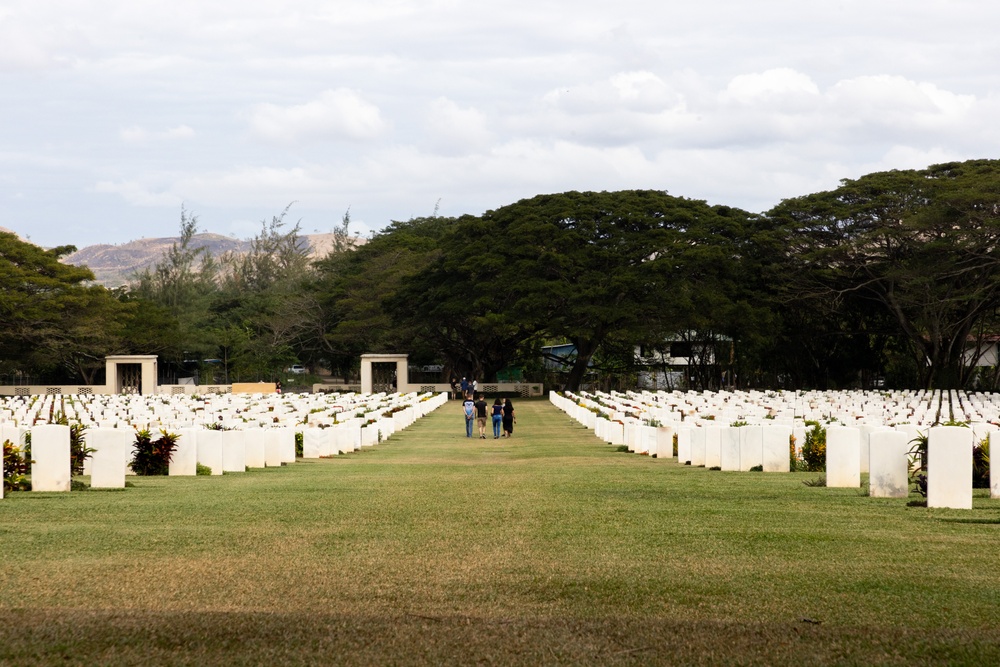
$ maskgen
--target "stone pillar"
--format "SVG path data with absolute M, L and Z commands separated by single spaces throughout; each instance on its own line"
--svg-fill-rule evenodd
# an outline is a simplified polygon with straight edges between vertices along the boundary
M 826 473 L 827 487 L 848 487 L 855 488 L 860 487 L 860 456 L 861 450 L 859 429 L 849 427 L 830 425 L 827 429 L 826 456 Z
M 395 363 L 397 368 L 396 379 L 396 388 L 398 392 L 406 392 L 408 383 L 408 355 L 402 354 L 367 354 L 361 356 L 361 392 L 367 394 L 374 393 L 372 363 Z
M 909 482 L 908 465 L 908 453 L 910 448 L 907 438 L 907 434 L 901 431 L 873 431 L 869 436 L 869 488 L 871 497 L 907 498 Z
M 927 483 L 927 507 L 940 507 L 962 509 L 972 509 L 972 460 L 973 432 L 970 428 L 955 426 L 938 426 L 929 429 L 928 438 Z
M 68 426 L 54 424 L 36 425 L 31 430 L 31 458 L 35 461 L 31 465 L 31 477 L 32 491 L 47 492 L 69 492 L 71 487 L 70 446 L 70 430 Z

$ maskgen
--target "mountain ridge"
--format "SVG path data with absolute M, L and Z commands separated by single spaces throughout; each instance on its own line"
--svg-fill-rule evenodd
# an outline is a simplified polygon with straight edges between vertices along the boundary
M 180 237 L 141 238 L 124 244 L 97 244 L 84 247 L 62 258 L 63 263 L 87 267 L 94 273 L 96 282 L 107 287 L 117 287 L 127 284 L 131 275 L 152 267 L 176 244 L 180 242 Z M 252 242 L 248 240 L 241 240 L 209 232 L 194 234 L 191 244 L 192 248 L 206 247 L 213 256 L 218 257 L 227 252 L 243 253 L 249 251 Z M 310 258 L 317 259 L 323 257 L 333 249 L 336 235 L 332 233 L 299 235 L 308 243 Z M 348 238 L 352 247 L 366 243 L 366 238 L 353 236 Z

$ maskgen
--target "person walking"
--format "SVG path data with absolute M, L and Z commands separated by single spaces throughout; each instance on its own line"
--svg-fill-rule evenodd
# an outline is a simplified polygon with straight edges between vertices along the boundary
M 476 415 L 479 429 L 480 439 L 486 439 L 486 427 L 488 406 L 483 395 L 479 395 L 479 398 L 474 403 L 476 410 Z
M 492 418 L 493 433 L 494 439 L 499 439 L 502 428 L 503 408 L 503 404 L 500 398 L 496 398 L 494 403 L 492 406 L 492 410 L 491 414 Z
M 470 385 L 466 377 L 463 376 L 460 385 L 463 399 L 468 397 Z
M 470 395 L 466 394 L 462 405 L 466 426 L 466 435 L 468 438 L 472 438 L 473 428 L 473 422 L 476 409 L 475 404 Z
M 509 398 L 506 398 L 503 406 L 502 413 L 502 422 L 504 434 L 504 437 L 508 438 L 512 437 L 514 426 L 516 422 L 514 408 Z

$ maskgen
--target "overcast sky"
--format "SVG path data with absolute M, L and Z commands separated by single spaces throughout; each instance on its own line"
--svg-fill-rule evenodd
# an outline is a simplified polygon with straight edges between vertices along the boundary
M 390 222 L 418 216 L 476 214 L 538 194 L 574 190 L 660 189 L 681 196 L 763 212 L 784 198 L 837 187 L 839 180 L 885 169 L 919 168 L 949 160 L 1000 156 L 1000 4 L 978 0 L 849 0 L 547 1 L 397 0 L 264 2 L 257 0 L 3 0 L 0 4 L 0 223 L 42 245 L 112 243 L 177 234 L 182 205 L 199 217 L 200 229 L 247 238 L 293 201 L 289 217 L 307 233 L 329 231 L 350 207 L 353 229 L 366 235 Z

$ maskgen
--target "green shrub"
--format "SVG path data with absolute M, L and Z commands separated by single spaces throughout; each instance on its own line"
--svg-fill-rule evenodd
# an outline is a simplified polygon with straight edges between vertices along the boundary
M 763 465 L 755 465 L 757 466 L 753 466 L 748 470 L 751 472 L 763 472 Z
M 972 482 L 973 488 L 990 488 L 990 462 L 989 457 L 990 441 L 988 436 L 974 446 L 973 453 L 973 477 Z
M 75 476 L 83 474 L 85 461 L 90 458 L 95 450 L 87 447 L 84 436 L 87 429 L 86 425 L 76 423 L 70 425 L 70 454 L 71 474 Z
M 789 468 L 790 472 L 797 472 L 805 470 L 805 464 L 799 456 L 796 450 L 796 445 L 797 441 L 795 435 L 790 435 L 789 440 Z
M 212 469 L 208 466 L 197 462 L 196 467 L 196 476 L 210 476 L 212 473 Z
M 917 437 L 910 441 L 911 447 L 909 454 L 909 468 L 910 480 L 915 486 L 915 490 L 922 496 L 926 497 L 927 493 L 927 481 L 928 435 L 925 433 L 918 433 Z
M 4 440 L 3 445 L 3 492 L 26 490 L 30 489 L 28 478 L 31 463 L 30 452 L 23 450 L 9 440 Z
M 825 472 L 826 454 L 826 429 L 821 426 L 818 422 L 810 421 L 806 425 L 813 425 L 811 429 L 807 431 L 804 443 L 802 449 L 802 460 L 806 471 L 811 472 Z
M 160 437 L 154 440 L 149 430 L 145 429 L 137 432 L 136 439 L 134 445 L 135 452 L 129 465 L 135 474 L 142 476 L 168 475 L 169 464 L 177 444 L 178 435 L 169 433 L 165 430 L 160 430 Z
M 303 448 L 304 436 L 302 432 L 295 432 L 295 447 L 296 457 L 302 458 L 303 454 Z

